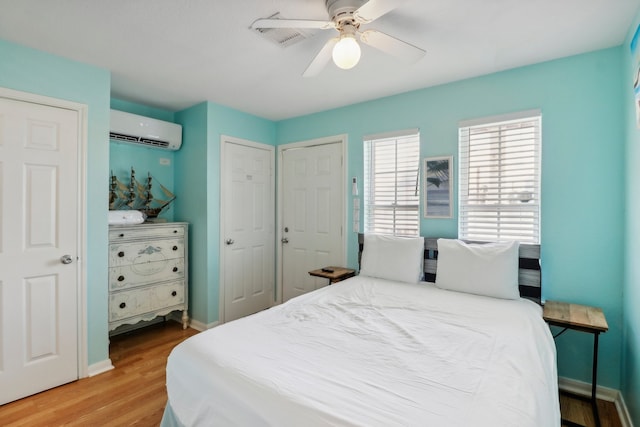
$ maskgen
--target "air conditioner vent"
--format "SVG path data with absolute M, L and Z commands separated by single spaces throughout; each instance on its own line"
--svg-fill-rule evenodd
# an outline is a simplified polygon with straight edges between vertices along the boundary
M 140 141 L 138 137 L 131 136 L 129 135 L 121 134 L 110 132 L 109 134 L 109 138 L 114 140 L 130 142 L 135 142 Z
M 157 147 L 162 148 L 166 148 L 171 144 L 167 141 L 150 139 L 141 137 L 137 137 L 129 135 L 121 134 L 110 132 L 109 137 L 114 140 L 119 141 Z
M 168 141 L 160 140 L 155 140 L 143 138 L 140 138 L 140 143 L 146 145 L 151 145 L 165 148 L 169 146 L 169 142 Z
M 253 30 L 268 40 L 282 47 L 287 47 L 302 41 L 315 35 L 315 30 L 305 30 L 286 28 L 257 28 Z M 267 18 L 268 19 L 285 19 L 278 13 L 277 13 Z
M 182 141 L 182 126 L 178 124 L 159 120 L 115 110 L 111 110 L 111 117 L 109 138 L 116 142 L 133 144 L 145 146 L 152 148 L 172 150 L 177 150 L 181 147 Z

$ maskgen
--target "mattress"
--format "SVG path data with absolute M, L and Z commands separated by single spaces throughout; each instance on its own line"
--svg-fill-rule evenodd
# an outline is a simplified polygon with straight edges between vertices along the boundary
M 176 425 L 191 426 L 427 426 L 560 426 L 555 347 L 552 336 L 542 318 L 541 307 L 528 300 L 504 300 L 444 290 L 427 283 L 409 284 L 358 276 L 298 297 L 263 312 L 228 323 L 191 337 L 173 350 L 167 362 L 168 410 Z

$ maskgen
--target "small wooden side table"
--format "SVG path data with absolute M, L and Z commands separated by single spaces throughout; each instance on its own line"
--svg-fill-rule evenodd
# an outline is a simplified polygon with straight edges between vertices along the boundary
M 320 269 L 309 271 L 309 274 L 312 276 L 322 277 L 328 279 L 330 284 L 333 284 L 354 276 L 355 276 L 355 270 L 341 267 L 332 266 L 328 266 Z
M 580 305 L 555 301 L 546 301 L 543 310 L 543 319 L 550 325 L 561 327 L 563 330 L 554 335 L 554 339 L 562 334 L 569 329 L 593 334 L 594 339 L 594 343 L 592 359 L 592 375 L 591 396 L 590 400 L 596 423 L 596 426 L 600 427 L 600 420 L 598 412 L 596 396 L 598 352 L 598 342 L 599 334 L 608 331 L 608 325 L 603 312 L 600 308 Z M 570 426 L 581 426 L 569 420 L 563 420 L 564 424 Z

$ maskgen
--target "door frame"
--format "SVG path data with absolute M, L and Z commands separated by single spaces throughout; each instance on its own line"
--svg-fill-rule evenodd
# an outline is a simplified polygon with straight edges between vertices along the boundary
M 347 212 L 347 206 L 346 199 L 348 183 L 346 179 L 348 159 L 347 155 L 348 141 L 348 134 L 338 134 L 338 135 L 291 143 L 283 144 L 278 146 L 277 192 L 276 235 L 276 293 L 275 304 L 281 304 L 283 297 L 282 247 L 279 243 L 283 236 L 283 206 L 284 202 L 283 193 L 283 188 L 284 184 L 282 170 L 284 151 L 289 149 L 304 148 L 339 143 L 342 147 L 342 168 L 341 172 L 343 184 L 341 188 L 341 199 L 343 203 L 342 214 L 342 240 L 341 244 L 343 248 L 343 265 L 347 261 L 347 234 L 348 230 L 346 226 Z
M 271 145 L 230 136 L 225 135 L 221 135 L 220 140 L 220 176 L 220 206 L 219 210 L 220 214 L 219 231 L 219 274 L 218 278 L 219 288 L 219 324 L 226 323 L 226 309 L 225 305 L 226 289 L 226 285 L 224 280 L 225 274 L 225 253 L 224 230 L 226 218 L 225 211 L 222 205 L 228 191 L 223 184 L 224 171 L 223 169 L 227 163 L 225 160 L 227 156 L 225 146 L 226 142 L 254 148 L 266 150 L 270 152 L 270 163 L 272 174 L 271 184 L 272 182 L 271 197 L 275 206 L 275 193 L 276 189 L 275 182 L 275 147 Z M 274 255 L 274 263 L 278 259 Z M 277 289 L 273 289 L 274 296 Z M 275 245 L 277 240 L 272 243 Z M 271 304 L 273 307 L 273 300 Z
M 77 188 L 78 202 L 77 211 L 78 217 L 77 230 L 77 242 L 78 258 L 75 264 L 77 304 L 76 310 L 77 324 L 77 370 L 78 378 L 84 378 L 89 375 L 88 366 L 87 289 L 87 273 L 86 269 L 87 251 L 86 237 L 87 219 L 86 193 L 87 189 L 87 157 L 88 135 L 88 105 L 37 94 L 0 87 L 0 98 L 64 109 L 78 112 L 78 127 L 77 131 L 78 141 L 77 153 L 78 157 Z

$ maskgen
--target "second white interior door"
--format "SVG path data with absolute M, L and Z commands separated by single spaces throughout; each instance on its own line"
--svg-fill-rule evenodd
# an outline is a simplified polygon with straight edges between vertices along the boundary
M 222 252 L 223 258 L 222 273 L 224 292 L 224 318 L 226 322 L 269 308 L 274 300 L 275 228 L 274 220 L 275 212 L 275 189 L 273 169 L 275 158 L 274 147 L 243 141 L 223 139 L 224 151 L 222 162 L 222 208 L 224 217 L 222 227 Z
M 331 265 L 342 265 L 344 261 L 343 224 L 344 212 L 344 183 L 342 159 L 343 148 L 342 139 L 331 143 L 286 149 L 282 150 L 282 231 L 282 274 L 283 302 L 327 284 L 327 280 L 309 276 L 308 271 Z

